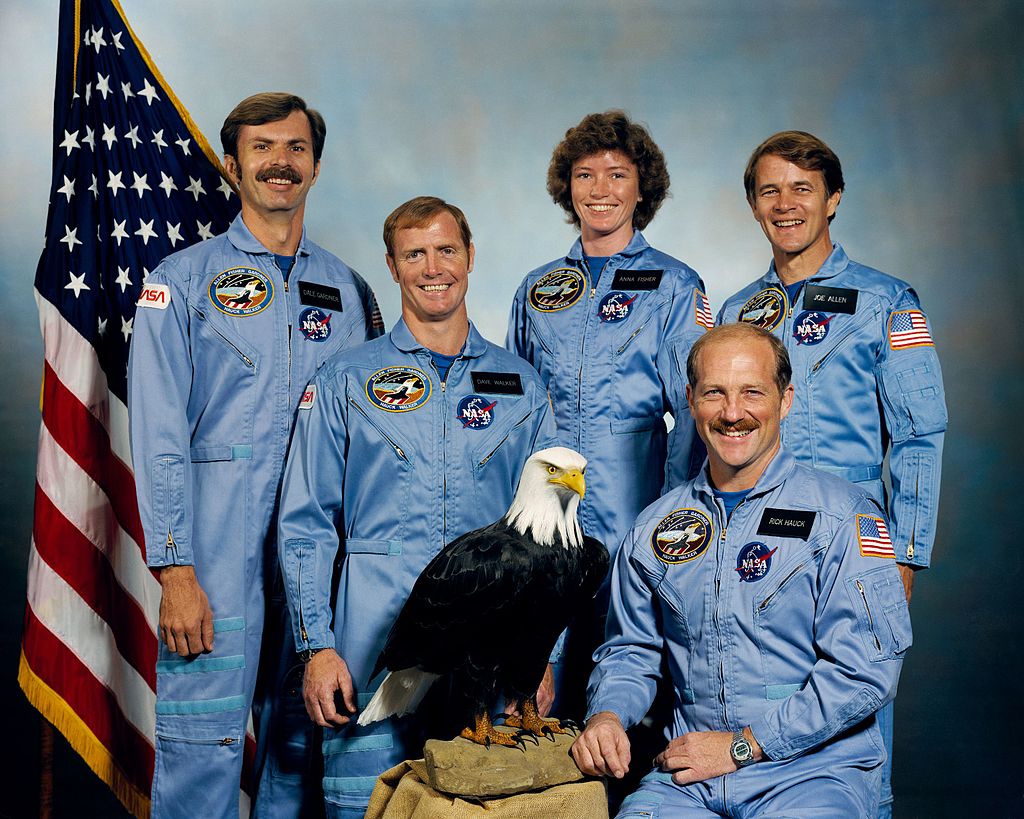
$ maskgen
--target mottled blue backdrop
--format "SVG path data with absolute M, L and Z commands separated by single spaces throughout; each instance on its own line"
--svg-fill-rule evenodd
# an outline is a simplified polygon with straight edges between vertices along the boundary
M 768 265 L 768 247 L 744 203 L 741 175 L 749 151 L 766 135 L 786 127 L 812 131 L 828 141 L 843 160 L 848 187 L 832 232 L 853 257 L 911 281 L 921 296 L 942 356 L 950 412 L 935 568 L 919 578 L 912 607 L 916 642 L 905 667 L 897 709 L 896 774 L 897 816 L 1010 816 L 1024 813 L 1019 757 L 1021 665 L 1016 612 L 1024 572 L 1014 535 L 1019 494 L 1022 333 L 1019 253 L 1024 215 L 1024 61 L 1019 43 L 1024 4 L 1010 0 L 941 1 L 723 0 L 548 2 L 472 2 L 468 0 L 315 2 L 121 0 L 127 16 L 171 86 L 213 142 L 224 115 L 240 98 L 260 90 L 294 90 L 323 112 L 329 126 L 322 173 L 306 214 L 311 236 L 358 268 L 376 289 L 388 326 L 398 317 L 399 296 L 385 269 L 380 231 L 386 213 L 413 194 L 436 193 L 464 207 L 475 234 L 478 257 L 469 292 L 470 313 L 489 338 L 500 342 L 512 293 L 525 271 L 566 251 L 574 235 L 544 191 L 545 169 L 554 143 L 587 112 L 621 106 L 647 124 L 669 160 L 673 195 L 646 233 L 653 244 L 693 265 L 704 277 L 713 309 Z M 41 350 L 31 287 L 47 210 L 57 3 L 5 0 L 0 10 L 2 136 L 7 182 L 0 186 L 0 305 L 4 387 L 0 396 L 0 573 L 0 691 L 10 710 L 7 741 L 19 750 L 15 762 L 0 766 L 6 784 L 0 815 L 23 816 L 35 811 L 37 723 L 15 683 L 31 516 Z M 55 816 L 119 815 L 115 802 L 59 743 Z

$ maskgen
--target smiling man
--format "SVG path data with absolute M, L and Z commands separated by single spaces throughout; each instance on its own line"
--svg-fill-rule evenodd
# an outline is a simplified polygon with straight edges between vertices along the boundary
M 153 817 L 237 817 L 245 732 L 260 666 L 260 686 L 268 700 L 297 687 L 302 668 L 289 648 L 287 666 L 280 665 L 285 635 L 290 634 L 276 560 L 276 501 L 288 439 L 305 383 L 330 354 L 379 335 L 384 330 L 372 291 L 353 270 L 306 238 L 302 220 L 307 195 L 317 180 L 326 131 L 323 119 L 298 96 L 265 92 L 244 100 L 228 115 L 221 132 L 226 172 L 238 189 L 242 211 L 226 233 L 169 256 L 147 278 L 135 320 L 130 363 L 130 412 L 133 461 L 148 564 L 158 571 L 162 590 L 159 625 L 161 643 L 157 671 L 156 761 L 152 795 Z M 275 702 L 258 721 L 258 765 L 261 775 L 256 811 L 261 817 L 296 817 L 302 809 L 309 766 L 310 725 L 285 717 L 291 709 Z
M 607 635 L 588 689 L 588 722 L 571 752 L 584 773 L 622 778 L 633 763 L 625 730 L 642 718 L 652 699 L 665 661 L 675 694 L 673 718 L 664 745 L 638 790 L 624 802 L 619 817 L 649 817 L 874 816 L 884 757 L 875 711 L 894 696 L 904 654 L 911 642 L 910 615 L 881 510 L 868 494 L 845 480 L 797 463 L 780 445 L 780 428 L 795 400 L 789 358 L 779 339 L 747 323 L 713 328 L 692 347 L 687 364 L 689 407 L 709 456 L 699 477 L 662 497 L 640 515 L 615 558 Z
M 742 321 L 764 328 L 782 339 L 792 360 L 796 387 L 791 414 L 781 429 L 784 446 L 797 460 L 857 482 L 886 510 L 908 602 L 916 570 L 929 566 L 936 528 L 943 440 L 947 419 L 940 366 L 929 324 L 914 290 L 907 283 L 849 259 L 841 246 L 830 239 L 830 228 L 845 188 L 840 159 L 823 141 L 806 132 L 788 131 L 770 136 L 752 153 L 743 177 L 749 206 L 772 248 L 773 260 L 766 274 L 726 301 L 719 315 L 719 323 Z M 890 759 L 883 780 L 879 819 L 891 816 Z M 888 706 L 879 717 L 890 756 L 892 748 L 892 709 Z M 883 484 L 883 461 L 888 453 L 890 481 Z
M 468 223 L 460 209 L 436 197 L 418 197 L 398 207 L 384 222 L 385 261 L 401 291 L 402 318 L 389 334 L 329 360 L 306 389 L 289 454 L 282 491 L 279 540 L 296 648 L 307 665 L 303 691 L 310 720 L 324 728 L 324 798 L 328 817 L 363 817 L 377 775 L 405 759 L 422 757 L 423 735 L 415 714 L 359 726 L 353 715 L 369 700 L 383 677 L 369 678 L 388 633 L 422 569 L 451 539 L 501 518 L 511 502 L 522 467 L 532 452 L 555 444 L 547 393 L 536 372 L 523 360 L 484 339 L 468 319 L 465 300 L 475 252 Z

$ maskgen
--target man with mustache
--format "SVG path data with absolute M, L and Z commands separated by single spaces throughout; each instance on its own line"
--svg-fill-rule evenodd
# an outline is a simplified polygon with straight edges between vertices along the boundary
M 751 155 L 743 178 L 748 202 L 772 248 L 773 260 L 766 274 L 727 300 L 718 317 L 719 323 L 742 321 L 767 329 L 783 341 L 792 359 L 797 385 L 790 419 L 783 425 L 782 438 L 787 450 L 800 461 L 851 480 L 869 492 L 886 511 L 908 602 L 916 570 L 929 566 L 936 527 L 943 439 L 947 420 L 941 371 L 930 327 L 914 289 L 905 282 L 851 260 L 829 232 L 845 187 L 839 158 L 823 141 L 806 132 L 786 131 L 770 136 Z M 883 778 L 879 819 L 891 816 L 892 706 L 879 715 L 889 755 Z M 883 485 L 882 463 L 888 453 L 890 486 Z
M 135 319 L 130 365 L 130 422 L 135 479 L 149 565 L 159 572 L 161 587 L 156 718 L 156 757 L 152 795 L 153 817 L 237 817 L 245 733 L 259 673 L 261 698 L 272 702 L 257 719 L 259 790 L 255 809 L 258 816 L 297 816 L 302 809 L 304 785 L 317 783 L 308 773 L 312 731 L 300 705 L 302 667 L 283 638 L 290 632 L 276 555 L 276 505 L 286 448 L 304 386 L 328 355 L 382 334 L 383 326 L 374 296 L 362 277 L 306 237 L 303 225 L 305 199 L 318 177 L 326 130 L 323 118 L 296 95 L 264 92 L 243 100 L 226 118 L 221 133 L 227 176 L 238 188 L 242 211 L 225 233 L 167 257 L 148 277 Z M 292 691 L 294 707 L 279 698 Z
M 708 457 L 700 475 L 652 504 L 640 515 L 615 557 L 607 633 L 588 687 L 588 724 L 571 751 L 584 773 L 621 778 L 632 764 L 626 729 L 644 717 L 665 661 L 674 684 L 675 704 L 666 744 L 636 792 L 626 799 L 618 816 L 685 817 L 833 816 L 868 817 L 876 813 L 884 754 L 875 712 L 893 697 L 911 633 L 908 607 L 881 509 L 865 491 L 842 479 L 800 464 L 781 447 L 780 426 L 795 400 L 789 358 L 779 339 L 749 323 L 715 327 L 693 345 L 687 361 L 687 400 Z

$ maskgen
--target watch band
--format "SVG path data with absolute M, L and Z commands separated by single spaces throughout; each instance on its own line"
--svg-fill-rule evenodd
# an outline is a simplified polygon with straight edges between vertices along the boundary
M 309 662 L 313 656 L 326 648 L 327 647 L 320 647 L 318 648 L 310 648 L 297 652 L 299 658 L 304 664 Z

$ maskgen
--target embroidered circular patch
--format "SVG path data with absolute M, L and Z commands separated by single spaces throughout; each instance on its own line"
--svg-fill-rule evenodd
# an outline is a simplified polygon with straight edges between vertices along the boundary
M 457 407 L 456 416 L 465 429 L 484 429 L 490 426 L 494 418 L 494 411 L 497 400 L 493 400 L 477 394 L 470 394 L 461 399 Z
M 621 291 L 611 291 L 601 301 L 598 308 L 598 316 L 602 322 L 611 323 L 621 322 L 627 318 L 637 297 Z
M 209 297 L 216 308 L 225 314 L 239 316 L 250 316 L 260 312 L 271 304 L 274 296 L 273 283 L 261 270 L 245 267 L 236 267 L 221 272 L 212 281 L 209 288 Z
M 713 534 L 713 527 L 707 515 L 699 510 L 685 509 L 674 511 L 660 521 L 651 534 L 651 544 L 655 554 L 662 562 L 672 565 L 691 561 L 703 555 L 707 550 Z
M 559 268 L 545 274 L 534 284 L 529 293 L 529 304 L 535 309 L 542 312 L 555 312 L 569 307 L 577 302 L 586 288 L 586 283 L 581 272 L 573 268 Z
M 317 307 L 308 307 L 301 312 L 299 318 L 299 327 L 304 337 L 308 340 L 316 342 L 324 342 L 331 336 L 331 327 L 330 322 L 334 313 Z
M 785 315 L 787 302 L 785 294 L 782 290 L 772 287 L 761 291 L 749 299 L 740 310 L 736 320 L 753 324 L 769 331 L 773 330 L 781 321 Z
M 817 311 L 804 311 L 799 315 L 794 323 L 793 336 L 799 344 L 814 346 L 826 338 L 830 329 L 830 323 L 834 316 Z
M 750 542 L 743 547 L 738 554 L 736 569 L 741 582 L 755 582 L 761 580 L 770 570 L 772 558 L 778 548 L 771 549 L 765 544 L 761 542 Z
M 366 394 L 371 403 L 383 410 L 390 412 L 403 412 L 417 409 L 428 401 L 431 390 L 431 383 L 428 377 L 420 370 L 410 367 L 389 367 L 379 370 L 371 375 L 366 384 Z

